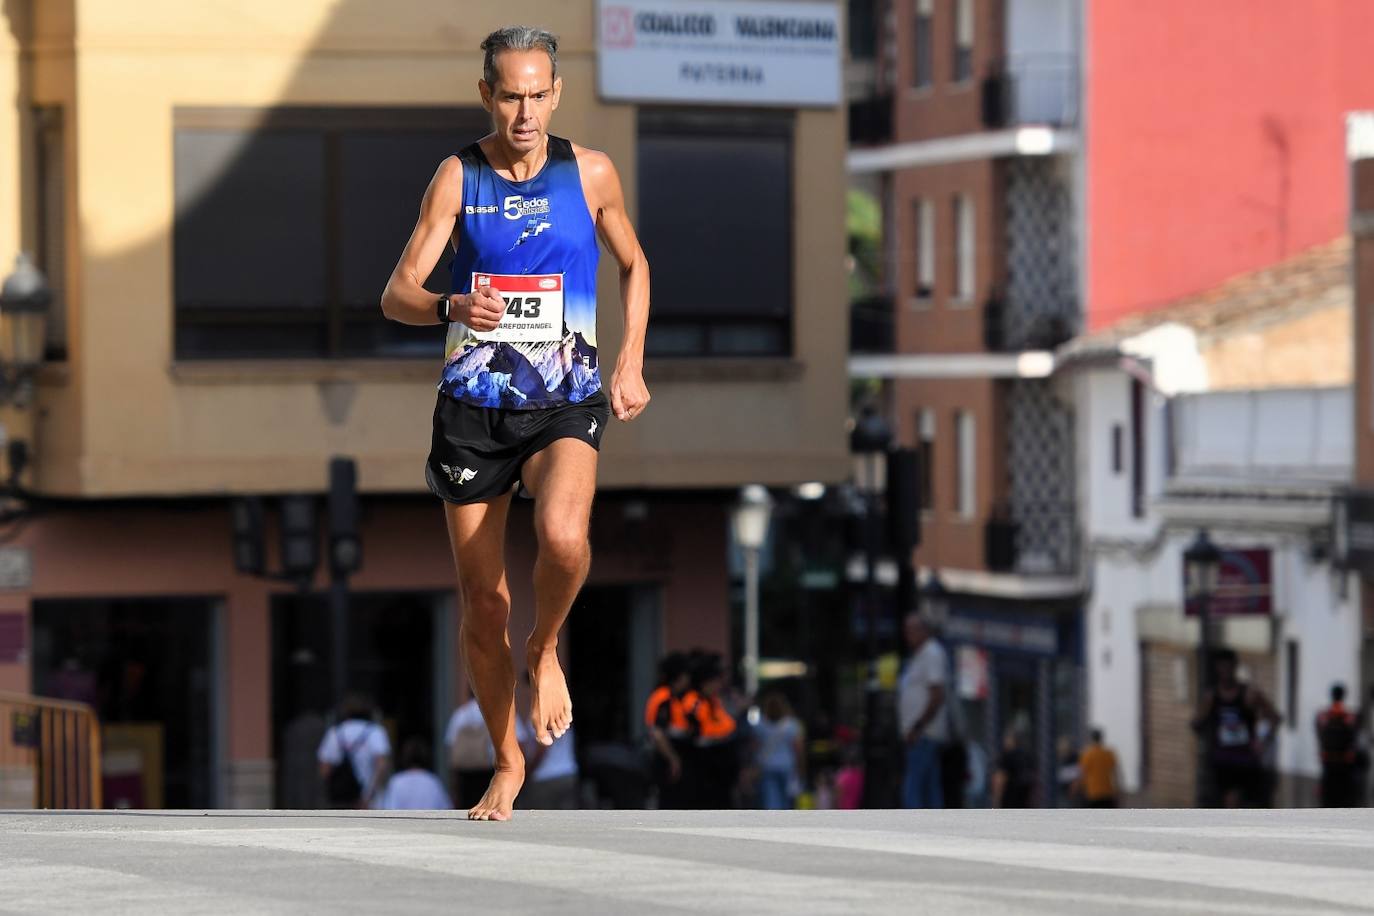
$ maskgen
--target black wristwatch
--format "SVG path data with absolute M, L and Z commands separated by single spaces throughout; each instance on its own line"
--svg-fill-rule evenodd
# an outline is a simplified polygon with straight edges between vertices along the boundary
M 445 324 L 452 323 L 453 319 L 451 315 L 451 304 L 449 295 L 442 295 L 437 298 L 436 309 L 437 316 L 440 322 Z

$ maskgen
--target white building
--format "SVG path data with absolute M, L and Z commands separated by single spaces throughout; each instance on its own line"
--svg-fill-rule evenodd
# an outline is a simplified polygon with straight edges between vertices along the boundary
M 1274 762 L 1281 776 L 1279 803 L 1313 804 L 1313 780 L 1321 772 L 1312 721 L 1337 680 L 1359 692 L 1361 629 L 1357 577 L 1334 570 L 1329 558 L 1333 497 L 1353 476 L 1351 389 L 1329 384 L 1332 360 L 1321 357 L 1325 349 L 1350 347 L 1348 335 L 1310 334 L 1312 324 L 1335 327 L 1349 302 L 1347 274 L 1336 269 L 1329 276 L 1347 285 L 1343 299 L 1322 282 L 1276 301 L 1237 307 L 1236 296 L 1209 296 L 1206 301 L 1121 332 L 1078 341 L 1059 360 L 1060 395 L 1075 403 L 1080 518 L 1090 580 L 1084 632 L 1089 724 L 1100 726 L 1120 756 L 1126 789 L 1148 805 L 1192 805 L 1196 744 L 1187 723 L 1196 704 L 1198 623 L 1183 613 L 1182 552 L 1202 528 L 1219 547 L 1253 563 L 1252 584 L 1267 587 L 1268 597 L 1232 607 L 1250 612 L 1220 619 L 1214 640 L 1239 652 L 1246 677 L 1268 695 L 1282 716 Z M 1296 337 L 1307 338 L 1312 358 L 1286 362 L 1272 357 L 1290 351 Z M 1244 376 L 1248 388 L 1215 390 L 1226 377 Z M 1228 352 L 1252 363 L 1245 374 L 1228 365 Z M 1244 287 L 1252 290 L 1276 285 L 1272 274 Z

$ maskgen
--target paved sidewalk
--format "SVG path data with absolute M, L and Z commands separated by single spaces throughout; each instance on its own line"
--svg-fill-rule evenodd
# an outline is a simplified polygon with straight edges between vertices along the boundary
M 0 812 L 0 913 L 425 913 L 443 911 L 518 913 L 740 913 L 1125 914 L 1374 914 L 1374 819 L 1369 811 L 1181 812 L 1172 811 L 762 812 L 585 812 L 520 812 L 510 824 L 468 822 L 459 814 L 280 812 Z

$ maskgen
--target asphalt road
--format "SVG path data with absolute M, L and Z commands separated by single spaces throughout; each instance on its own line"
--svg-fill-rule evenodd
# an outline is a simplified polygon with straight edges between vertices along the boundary
M 1132 811 L 802 812 L 520 812 L 512 823 L 474 823 L 455 813 L 195 812 L 0 812 L 0 913 L 425 913 L 443 911 L 518 913 L 737 913 L 1128 914 L 1374 914 L 1374 811 Z

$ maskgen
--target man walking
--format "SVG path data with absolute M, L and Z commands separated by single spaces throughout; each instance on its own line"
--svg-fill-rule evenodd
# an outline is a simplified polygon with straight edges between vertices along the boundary
M 629 221 L 617 172 L 609 157 L 547 133 L 563 87 L 557 72 L 557 37 L 541 29 L 519 26 L 494 31 L 482 44 L 485 69 L 477 87 L 494 131 L 441 163 L 424 196 L 417 225 L 382 295 L 386 317 L 411 325 L 449 324 L 426 479 L 443 500 L 463 607 L 460 648 L 496 753 L 494 776 L 486 793 L 468 812 L 471 819 L 507 820 L 526 770 L 515 729 L 515 675 L 507 626 L 511 602 L 504 565 L 505 526 L 513 490 L 518 486 L 534 497 L 538 552 L 534 571 L 535 625 L 524 646 L 532 687 L 530 721 L 537 743 L 548 746 L 572 725 L 571 699 L 556 653 L 559 632 L 591 565 L 588 531 L 599 447 L 610 412 L 623 422 L 636 418 L 650 401 L 641 370 L 649 304 L 649 267 Z M 602 389 L 595 324 L 598 237 L 619 265 L 625 336 L 610 383 L 609 405 Z M 447 295 L 425 290 L 422 284 L 448 245 L 453 249 L 452 281 Z
M 339 722 L 327 730 L 317 749 L 320 776 L 323 781 L 330 807 L 345 809 L 370 808 L 384 784 L 390 765 L 391 745 L 385 729 L 375 722 L 373 705 L 367 697 L 354 693 L 346 696 L 340 705 Z
M 1335 683 L 1330 689 L 1331 704 L 1316 715 L 1315 726 L 1322 766 L 1321 803 L 1323 807 L 1354 807 L 1358 805 L 1359 792 L 1357 758 L 1358 750 L 1359 714 L 1345 706 L 1346 689 L 1342 683 Z
M 480 801 L 494 774 L 494 748 L 475 697 L 470 697 L 453 712 L 448 722 L 444 736 L 456 804 L 465 809 L 471 808 Z
M 931 626 L 920 614 L 912 612 L 905 619 L 905 636 L 913 652 L 901 674 L 898 702 L 900 727 L 906 750 L 902 803 L 905 808 L 943 808 L 941 753 L 947 734 L 946 686 L 948 682 L 948 659 L 945 651 L 934 638 Z

